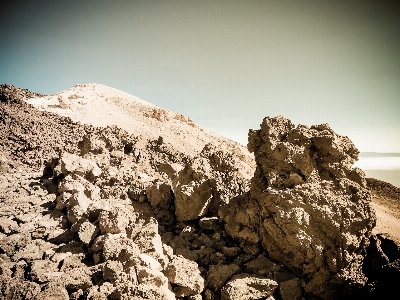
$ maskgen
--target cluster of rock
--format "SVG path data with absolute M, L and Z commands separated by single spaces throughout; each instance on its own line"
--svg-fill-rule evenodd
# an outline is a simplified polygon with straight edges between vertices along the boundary
M 224 172 L 226 176 L 233 176 L 232 158 L 220 151 L 215 152 L 211 146 L 207 146 L 196 165 L 196 160 L 179 171 L 172 172 L 174 165 L 163 165 L 158 178 L 149 178 L 149 174 L 139 173 L 147 164 L 137 164 L 137 148 L 135 143 L 117 155 L 111 143 L 107 143 L 98 136 L 85 136 L 80 144 L 82 156 L 63 152 L 58 160 L 48 165 L 35 190 L 42 195 L 37 202 L 47 201 L 46 222 L 41 218 L 40 225 L 32 222 L 23 223 L 21 213 L 16 212 L 0 225 L 4 235 L 0 241 L 0 248 L 4 253 L 2 268 L 2 292 L 4 296 L 14 298 L 37 298 L 59 297 L 63 299 L 132 299 L 173 299 L 187 297 L 191 299 L 236 299 L 238 294 L 243 299 L 270 297 L 278 286 L 277 282 L 266 277 L 275 278 L 281 283 L 279 291 L 282 295 L 301 295 L 300 280 L 269 259 L 258 245 L 247 243 L 241 245 L 229 237 L 218 220 L 216 205 L 221 205 L 236 189 L 223 190 L 222 183 L 215 179 L 209 184 L 210 178 L 216 172 Z M 119 192 L 107 190 L 108 185 L 115 185 L 115 174 L 124 175 L 124 170 L 129 169 L 135 176 L 119 180 Z M 187 217 L 180 205 L 192 205 L 191 217 Z M 198 169 L 214 165 L 215 170 L 201 173 Z M 21 276 L 16 277 L 16 266 L 22 266 Z M 122 191 L 122 181 L 128 186 L 127 192 Z M 30 217 L 39 219 L 42 210 Z M 6 211 L 20 199 L 13 199 Z M 113 196 L 104 199 L 104 195 Z M 53 196 L 56 200 L 48 201 Z
M 370 235 L 375 219 L 369 204 L 370 198 L 363 171 L 351 168 L 359 153 L 349 139 L 336 134 L 327 125 L 295 127 L 290 121 L 281 117 L 264 119 L 260 130 L 250 132 L 248 148 L 254 153 L 257 167 L 251 180 L 240 169 L 245 160 L 237 153 L 220 145 L 206 144 L 199 153 L 182 153 L 160 137 L 155 140 L 129 134 L 116 127 L 98 128 L 74 123 L 69 119 L 45 112 L 40 112 L 20 100 L 16 89 L 2 86 L 2 116 L 0 148 L 3 154 L 0 163 L 0 296 L 9 299 L 190 299 L 224 300 L 233 299 L 327 299 L 348 296 L 365 297 L 389 294 L 399 276 L 400 247 L 382 235 Z M 152 117 L 164 118 L 161 112 Z M 40 167 L 44 172 L 34 174 Z

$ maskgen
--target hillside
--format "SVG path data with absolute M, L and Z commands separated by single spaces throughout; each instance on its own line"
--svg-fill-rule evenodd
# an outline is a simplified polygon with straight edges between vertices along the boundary
M 83 84 L 53 95 L 29 98 L 25 101 L 41 111 L 53 112 L 61 116 L 68 117 L 73 121 L 98 127 L 116 126 L 135 136 L 143 136 L 151 140 L 156 140 L 161 136 L 166 144 L 174 145 L 173 148 L 189 157 L 194 157 L 209 143 L 228 150 L 241 159 L 242 163 L 239 169 L 246 178 L 251 178 L 254 171 L 254 159 L 245 147 L 238 143 L 218 135 L 195 124 L 189 117 L 161 108 L 116 89 L 99 84 Z

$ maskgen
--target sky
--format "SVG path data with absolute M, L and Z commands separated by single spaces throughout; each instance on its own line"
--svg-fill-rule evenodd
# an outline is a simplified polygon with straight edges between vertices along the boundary
M 53 94 L 72 87 L 77 84 L 99 83 L 121 90 L 164 108 L 187 115 L 197 124 L 246 145 L 248 129 L 258 129 L 264 117 L 281 115 L 292 120 L 294 124 L 309 125 L 327 123 L 338 133 L 349 137 L 362 152 L 400 152 L 400 17 L 400 6 L 388 1 L 315 0 L 289 1 L 216 0 L 212 1 L 191 0 L 137 1 L 98 0 L 40 1 L 0 0 L 0 82 L 46 94 Z

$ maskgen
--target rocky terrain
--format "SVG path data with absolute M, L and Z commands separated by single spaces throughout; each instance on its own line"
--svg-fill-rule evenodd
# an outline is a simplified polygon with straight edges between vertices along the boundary
M 0 85 L 0 298 L 10 299 L 332 299 L 388 297 L 397 292 L 400 275 L 400 248 L 390 236 L 373 231 L 377 219 L 371 204 L 371 196 L 397 202 L 398 190 L 374 179 L 365 179 L 362 170 L 352 167 L 359 152 L 348 138 L 338 135 L 327 125 L 295 127 L 290 121 L 282 117 L 264 119 L 259 130 L 250 131 L 248 148 L 254 156 L 243 147 L 195 125 L 189 118 L 160 108 L 116 90 L 97 85 L 81 85 L 56 95 L 44 96 L 10 86 Z M 98 110 L 104 105 L 109 116 L 103 115 Z

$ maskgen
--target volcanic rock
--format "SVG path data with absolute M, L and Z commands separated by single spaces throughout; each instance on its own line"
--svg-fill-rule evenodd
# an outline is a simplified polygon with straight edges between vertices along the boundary
M 263 298 L 274 299 L 270 298 L 273 294 L 274 290 L 276 289 L 278 285 L 275 281 L 259 276 L 252 276 L 248 274 L 240 274 L 232 277 L 221 291 L 221 300 L 233 300 L 235 299 L 252 300 Z
M 365 277 L 361 269 L 372 228 L 375 226 L 375 216 L 370 206 L 371 195 L 366 188 L 366 183 L 361 170 L 352 168 L 352 164 L 357 160 L 358 151 L 348 138 L 337 134 L 325 124 L 309 128 L 302 125 L 296 127 L 288 120 L 282 117 L 270 118 L 263 119 L 260 130 L 250 131 L 248 149 L 255 154 L 257 167 L 251 186 L 250 193 L 236 198 L 220 210 L 220 216 L 225 220 L 227 232 L 234 237 L 261 243 L 272 259 L 282 263 L 295 273 L 308 280 L 304 291 L 325 298 L 332 298 L 335 287 L 351 284 L 365 284 Z
M 216 291 L 221 289 L 224 285 L 225 283 L 231 276 L 240 271 L 240 267 L 236 265 L 232 264 L 230 265 L 211 265 L 207 274 L 207 281 L 208 281 L 211 288 Z
M 200 274 L 200 271 L 197 264 L 180 256 L 174 256 L 164 273 L 171 282 L 177 286 L 174 290 L 175 294 L 180 297 L 199 294 L 203 291 L 204 287 L 204 280 Z

